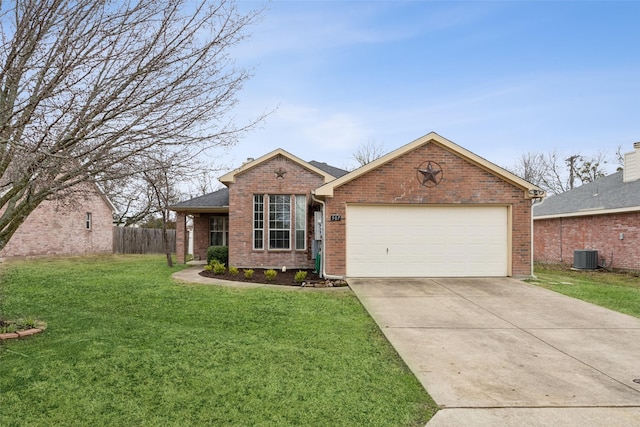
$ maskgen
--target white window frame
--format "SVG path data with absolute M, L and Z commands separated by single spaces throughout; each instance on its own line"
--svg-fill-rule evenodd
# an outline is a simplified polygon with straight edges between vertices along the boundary
M 288 194 L 274 194 L 268 196 L 268 204 L 267 211 L 269 215 L 267 235 L 268 237 L 268 249 L 274 251 L 291 251 L 292 249 L 292 202 L 292 196 Z M 272 244 L 276 242 L 282 242 L 287 247 L 279 247 Z M 288 209 L 279 210 L 278 206 L 288 207 Z M 276 237 L 280 233 L 287 238 Z M 277 215 L 281 215 L 283 218 L 277 218 Z
M 294 230 L 295 250 L 306 250 L 307 240 L 307 208 L 306 195 L 295 195 L 295 207 Z M 302 233 L 302 237 L 299 237 L 298 233 Z
M 253 242 L 252 246 L 254 250 L 264 250 L 265 234 L 264 220 L 265 204 L 265 194 L 254 194 L 253 199 L 253 229 L 252 238 Z M 259 232 L 261 234 L 260 245 L 256 246 L 258 242 L 255 235 Z M 260 210 L 255 208 L 260 207 Z

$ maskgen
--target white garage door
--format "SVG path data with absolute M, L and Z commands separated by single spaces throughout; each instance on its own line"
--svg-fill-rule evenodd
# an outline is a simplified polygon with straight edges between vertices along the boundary
M 449 206 L 443 207 L 411 206 L 373 206 L 351 205 L 347 208 L 346 222 L 347 234 L 347 276 L 352 277 L 475 277 L 506 276 L 508 272 L 508 209 L 504 207 Z

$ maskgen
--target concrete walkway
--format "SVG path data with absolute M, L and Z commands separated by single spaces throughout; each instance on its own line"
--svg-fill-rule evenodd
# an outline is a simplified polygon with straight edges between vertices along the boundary
M 409 367 L 441 408 L 427 426 L 640 426 L 640 319 L 622 314 L 509 278 L 489 279 L 349 279 L 350 286 Z

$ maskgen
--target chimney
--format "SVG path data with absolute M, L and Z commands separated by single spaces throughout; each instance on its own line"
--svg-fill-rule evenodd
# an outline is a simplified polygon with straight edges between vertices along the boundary
M 640 179 L 640 142 L 636 142 L 632 145 L 634 146 L 634 151 L 629 153 L 625 153 L 624 155 L 623 178 L 623 182 L 631 182 Z

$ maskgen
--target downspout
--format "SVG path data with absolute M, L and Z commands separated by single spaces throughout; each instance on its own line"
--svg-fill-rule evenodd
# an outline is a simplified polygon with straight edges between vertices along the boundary
M 530 268 L 530 277 L 532 278 L 536 278 L 534 268 L 534 252 L 535 248 L 534 247 L 535 243 L 534 242 L 535 238 L 534 229 L 534 220 L 533 207 L 535 203 L 535 199 L 533 199 L 531 206 L 530 212 L 531 218 L 531 226 L 530 237 L 531 235 L 530 244 L 531 245 L 530 252 L 530 259 L 531 263 Z
M 323 225 L 324 229 L 323 237 L 321 241 L 321 250 L 322 254 L 321 259 L 321 274 L 322 278 L 332 280 L 344 280 L 344 277 L 342 276 L 327 275 L 325 269 L 325 262 L 326 258 L 325 254 L 326 228 L 325 202 L 321 200 L 316 198 L 314 193 L 312 190 L 311 194 L 312 200 L 318 203 L 322 206 L 321 210 L 322 210 Z
M 532 278 L 536 278 L 534 271 L 534 259 L 535 243 L 534 210 L 534 205 L 540 205 L 545 202 L 545 197 L 541 197 L 537 198 L 535 196 L 532 200 L 530 212 L 531 214 L 531 244 L 531 275 Z

